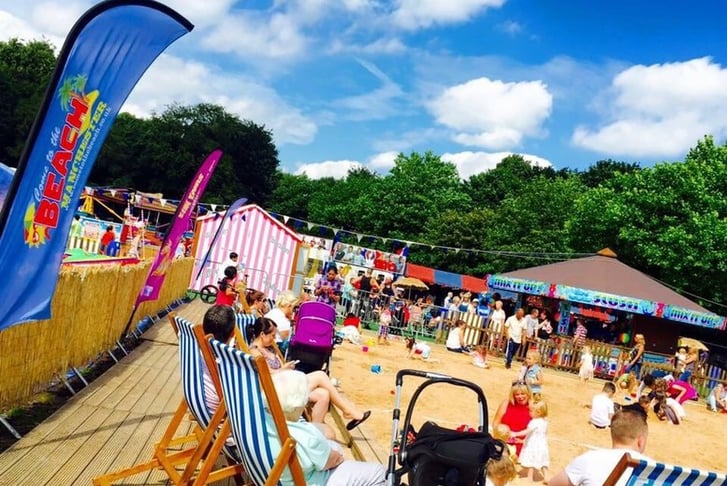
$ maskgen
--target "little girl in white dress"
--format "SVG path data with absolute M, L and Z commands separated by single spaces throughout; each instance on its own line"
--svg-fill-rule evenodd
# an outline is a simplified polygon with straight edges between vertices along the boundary
M 525 430 L 511 434 L 512 437 L 525 437 L 524 443 L 519 458 L 520 465 L 527 469 L 527 476 L 531 483 L 534 479 L 534 470 L 538 470 L 542 474 L 544 483 L 548 483 L 549 453 L 547 438 L 547 405 L 543 400 L 530 404 L 530 412 L 531 420 Z
M 583 346 L 582 350 L 579 374 L 581 381 L 587 383 L 588 380 L 593 379 L 594 375 L 594 367 L 593 358 L 590 347 L 586 345 L 587 346 Z

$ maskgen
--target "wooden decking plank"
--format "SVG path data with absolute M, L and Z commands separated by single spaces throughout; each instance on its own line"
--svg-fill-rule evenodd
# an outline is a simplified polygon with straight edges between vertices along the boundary
M 0 485 L 3 484 L 3 473 L 19 461 L 23 461 L 25 456 L 33 451 L 33 448 L 41 444 L 57 435 L 56 428 L 67 422 L 70 418 L 78 416 L 78 409 L 70 407 L 63 407 L 57 411 L 23 437 L 21 441 L 17 442 L 12 446 L 0 455 Z
M 83 426 L 87 423 L 94 424 L 106 417 L 110 412 L 109 410 L 91 409 L 83 407 L 57 427 L 53 438 L 48 438 L 34 447 L 19 461 L 2 473 L 0 477 L 0 484 L 18 485 L 29 479 L 34 479 L 36 474 L 41 474 L 45 469 L 53 473 L 54 456 L 74 453 L 77 444 L 87 439 L 89 429 Z M 41 484 L 39 481 L 32 484 Z
M 73 436 L 62 443 L 40 470 L 33 475 L 33 484 L 79 484 L 76 479 L 87 463 L 92 460 L 109 437 L 116 433 L 119 425 L 128 416 L 128 412 L 104 409 L 93 415 L 94 420 L 86 420 Z

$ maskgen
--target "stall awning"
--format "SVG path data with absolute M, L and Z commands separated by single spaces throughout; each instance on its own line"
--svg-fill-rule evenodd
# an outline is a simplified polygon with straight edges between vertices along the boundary
M 727 328 L 727 318 L 714 314 L 644 274 L 617 260 L 611 250 L 603 250 L 594 256 L 577 259 L 500 274 L 489 275 L 487 284 L 490 289 L 500 289 L 534 295 L 538 295 L 644 315 L 659 317 L 677 322 L 724 330 Z
M 443 271 L 420 265 L 407 263 L 405 276 L 417 278 L 427 283 L 441 285 L 454 288 L 464 289 L 474 293 L 479 293 L 485 291 L 486 287 L 484 279 Z
M 417 278 L 421 280 L 426 283 L 430 284 L 435 283 L 434 269 L 424 266 L 414 264 L 410 263 L 407 263 L 405 272 L 405 276 Z

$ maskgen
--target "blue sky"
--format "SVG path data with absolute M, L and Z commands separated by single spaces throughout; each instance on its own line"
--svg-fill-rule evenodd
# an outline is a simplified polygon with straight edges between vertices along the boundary
M 316 176 L 344 176 L 349 168 L 361 164 L 383 173 L 391 167 L 396 153 L 431 150 L 456 164 L 463 179 L 492 167 L 506 154 L 519 152 L 535 163 L 582 170 L 600 159 L 609 158 L 648 165 L 665 160 L 679 160 L 706 133 L 723 142 L 727 129 L 727 75 L 723 21 L 727 8 L 722 2 L 645 1 L 407 0 L 261 0 L 237 2 L 230 0 L 170 0 L 166 2 L 196 24 L 193 32 L 173 44 L 142 78 L 123 109 L 142 117 L 163 110 L 167 104 L 209 102 L 223 105 L 229 112 L 265 125 L 273 131 L 283 170 Z M 0 39 L 45 37 L 58 46 L 77 19 L 94 1 L 0 1 Z

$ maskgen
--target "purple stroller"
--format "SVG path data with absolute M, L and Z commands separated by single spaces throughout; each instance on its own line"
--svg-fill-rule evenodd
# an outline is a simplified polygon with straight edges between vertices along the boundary
M 330 368 L 330 361 L 334 344 L 336 316 L 335 308 L 325 303 L 309 301 L 301 304 L 288 348 L 287 359 L 292 360 L 298 360 L 297 369 L 306 373 L 323 369 L 328 375 Z

